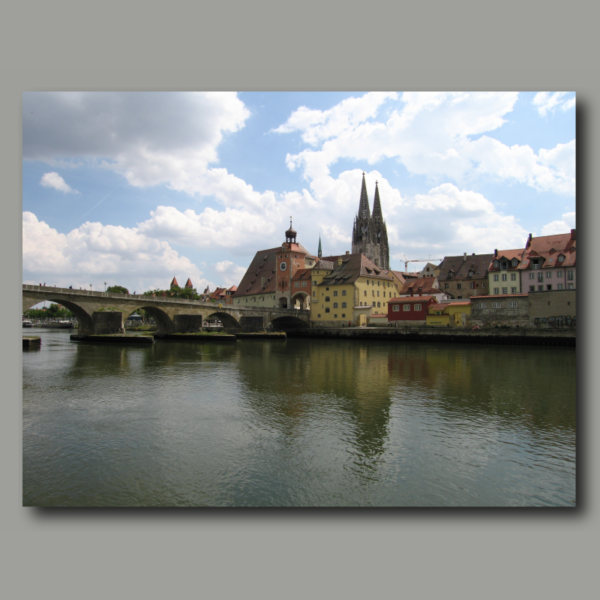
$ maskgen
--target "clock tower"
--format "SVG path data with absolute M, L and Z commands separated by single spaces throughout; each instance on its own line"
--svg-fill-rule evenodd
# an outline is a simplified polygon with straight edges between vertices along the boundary
M 292 217 L 290 217 L 290 227 L 285 233 L 285 241 L 276 254 L 276 294 L 275 292 L 277 306 L 284 308 L 292 308 L 291 302 L 292 290 L 292 279 L 299 269 L 304 269 L 307 252 L 296 240 L 297 233 L 292 226 Z

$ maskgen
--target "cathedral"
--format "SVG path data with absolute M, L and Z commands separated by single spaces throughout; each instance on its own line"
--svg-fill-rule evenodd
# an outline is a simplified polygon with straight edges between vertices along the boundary
M 386 225 L 383 218 L 377 182 L 376 183 L 373 211 L 371 216 L 364 172 L 358 213 L 354 222 L 352 238 L 352 254 L 363 254 L 380 268 L 389 270 L 389 248 Z

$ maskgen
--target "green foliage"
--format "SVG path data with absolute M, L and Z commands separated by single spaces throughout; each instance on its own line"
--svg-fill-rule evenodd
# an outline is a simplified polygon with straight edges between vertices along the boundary
M 116 285 L 112 286 L 110 286 L 105 290 L 108 292 L 124 294 L 128 294 L 129 293 L 128 289 L 122 286 Z
M 105 312 L 103 311 L 112 312 L 124 312 L 124 310 L 116 308 L 117 307 L 108 306 L 110 307 L 105 307 L 98 309 L 97 313 L 98 312 Z
M 45 310 L 41 309 L 30 309 L 24 313 L 27 318 L 38 319 L 70 319 L 74 317 L 73 313 L 67 309 L 55 303 L 51 303 L 49 307 Z

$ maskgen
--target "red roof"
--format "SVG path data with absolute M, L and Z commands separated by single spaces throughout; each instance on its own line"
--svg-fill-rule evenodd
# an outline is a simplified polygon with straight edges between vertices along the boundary
M 190 278 L 189 277 L 185 285 L 186 288 L 193 288 L 193 285 Z
M 171 283 L 171 286 L 175 286 L 174 285 L 179 287 L 179 285 L 175 277 L 174 277 Z
M 421 287 L 421 294 L 441 293 L 443 292 L 434 286 L 437 282 L 436 277 L 419 277 L 421 278 L 407 280 L 403 285 L 400 294 L 402 296 L 410 294 L 411 289 L 413 293 L 418 293 Z
M 433 296 L 413 296 L 409 297 L 393 298 L 388 301 L 388 304 L 397 303 L 414 303 L 432 301 L 430 300 L 436 301 L 436 298 Z

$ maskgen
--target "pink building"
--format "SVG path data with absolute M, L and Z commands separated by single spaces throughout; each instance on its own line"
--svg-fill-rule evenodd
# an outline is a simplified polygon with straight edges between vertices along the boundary
M 528 293 L 541 291 L 572 290 L 576 289 L 576 230 L 572 229 L 570 233 L 536 237 L 529 235 L 522 261 L 519 266 L 521 278 L 521 292 Z

